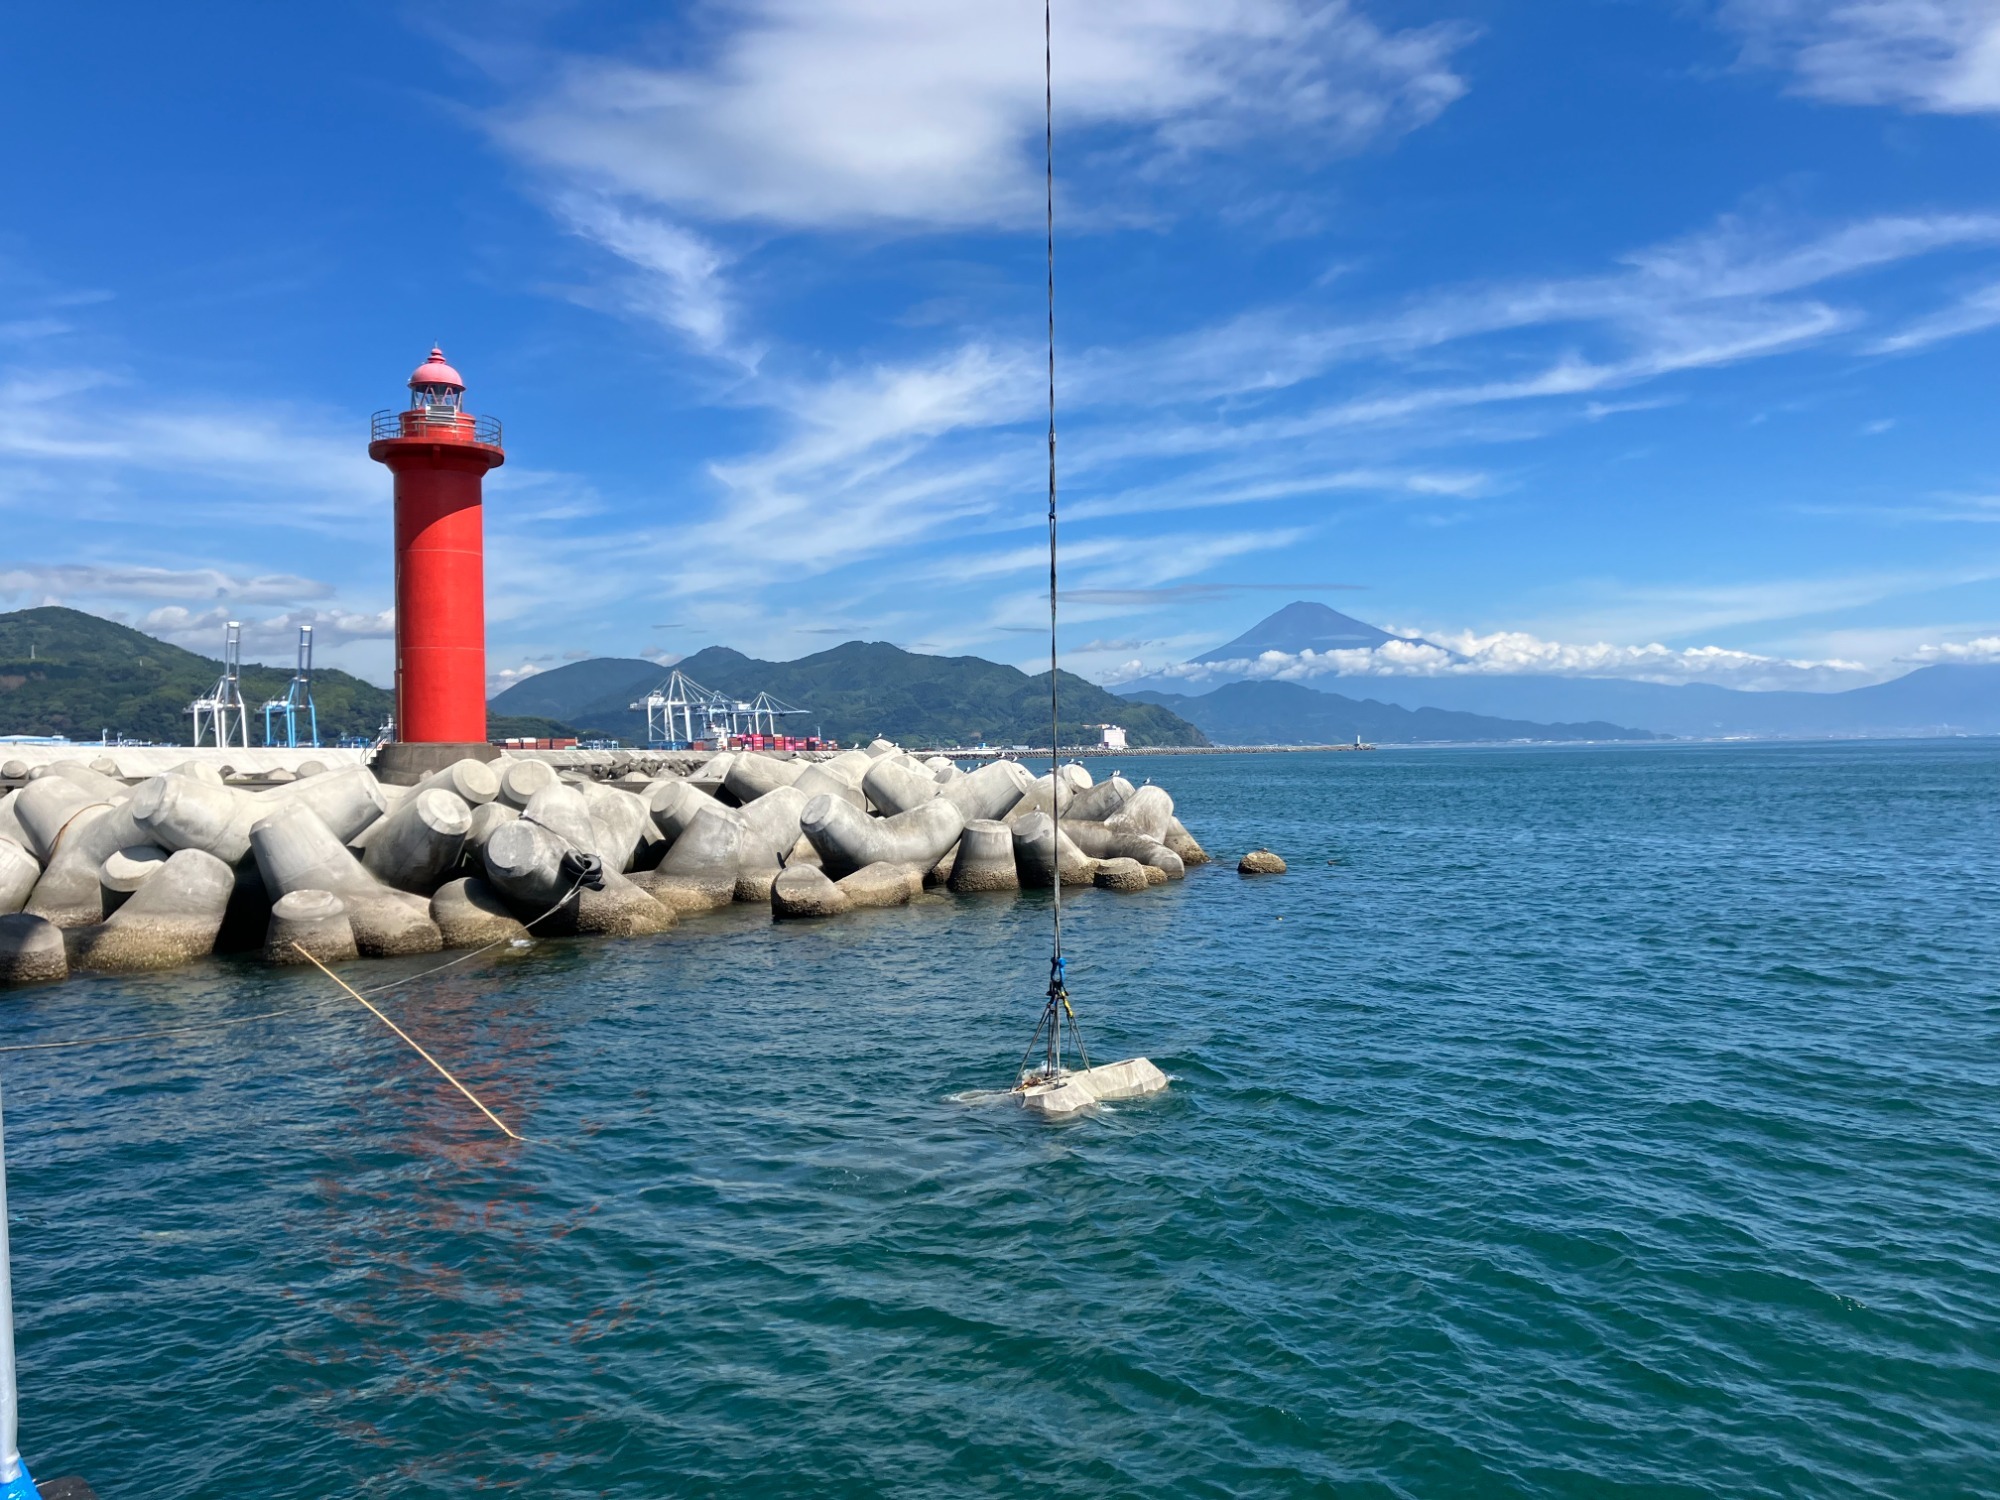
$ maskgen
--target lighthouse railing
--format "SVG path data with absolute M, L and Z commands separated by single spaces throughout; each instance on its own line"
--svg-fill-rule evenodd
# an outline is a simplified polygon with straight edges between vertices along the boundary
M 371 442 L 403 438 L 471 442 L 498 447 L 502 446 L 502 423 L 492 415 L 473 415 L 456 408 L 438 407 L 418 407 L 407 409 L 378 411 L 371 416 Z

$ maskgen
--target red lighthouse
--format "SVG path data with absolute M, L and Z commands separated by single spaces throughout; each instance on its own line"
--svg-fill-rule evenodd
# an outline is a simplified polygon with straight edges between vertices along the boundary
M 482 490 L 484 474 L 505 462 L 498 419 L 472 416 L 463 406 L 464 381 L 436 347 L 409 378 L 410 404 L 405 410 L 378 412 L 373 419 L 369 456 L 387 465 L 395 477 L 396 741 L 377 761 L 377 772 L 392 781 L 415 778 L 467 755 L 491 758 L 486 726 Z

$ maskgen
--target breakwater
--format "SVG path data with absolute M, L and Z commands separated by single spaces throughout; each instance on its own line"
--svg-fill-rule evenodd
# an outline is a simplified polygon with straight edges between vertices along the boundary
M 54 760 L 0 767 L 18 786 L 0 798 L 0 987 L 52 982 L 76 970 L 129 973 L 173 969 L 214 952 L 257 950 L 271 965 L 404 956 L 553 936 L 646 936 L 735 903 L 766 904 L 776 919 L 809 919 L 907 902 L 930 886 L 962 894 L 1075 884 L 1133 893 L 1179 878 L 1208 855 L 1178 819 L 1167 791 L 1063 764 L 1039 778 L 1012 760 L 963 771 L 947 757 L 918 758 L 883 742 L 822 758 L 762 753 L 563 761 L 537 756 L 457 761 L 409 787 L 385 785 L 363 764 L 268 767 L 235 785 L 212 760 L 191 759 L 134 782 L 113 761 Z

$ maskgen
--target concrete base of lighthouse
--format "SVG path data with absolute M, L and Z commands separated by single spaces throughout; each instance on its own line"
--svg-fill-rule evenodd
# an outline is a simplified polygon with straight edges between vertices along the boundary
M 501 758 L 501 748 L 485 742 L 447 743 L 392 742 L 383 746 L 369 765 L 379 781 L 386 785 L 413 786 L 426 777 L 464 759 L 492 761 Z

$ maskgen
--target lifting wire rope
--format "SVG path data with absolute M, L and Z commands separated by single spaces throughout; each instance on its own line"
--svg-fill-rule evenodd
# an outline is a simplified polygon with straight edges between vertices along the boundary
M 1044 1078 L 1053 1082 L 1062 1072 L 1063 1030 L 1066 1025 L 1086 1068 L 1090 1066 L 1080 1027 L 1067 992 L 1062 927 L 1062 808 L 1064 781 L 1061 775 L 1058 660 L 1058 549 L 1056 394 L 1055 268 L 1053 180 L 1052 0 L 1044 0 L 1045 212 L 1047 332 L 1047 514 L 1049 545 L 1049 571 L 1051 758 L 1050 786 L 1053 823 L 1052 864 L 1052 948 L 1046 1001 L 1041 1018 L 1024 1054 L 1016 1076 L 1024 1081 L 1026 1064 L 1038 1041 L 1045 1042 Z
M 517 940 L 507 935 L 420 972 L 360 991 L 349 985 L 316 956 L 295 941 L 292 948 L 338 985 L 345 994 L 363 1005 L 479 1109 L 496 1126 L 512 1140 L 524 1140 L 404 1030 L 365 997 L 412 985 Z M 224 1029 L 323 1009 L 333 1001 L 329 998 L 251 1015 L 149 1031 L 0 1046 L 0 1054 L 68 1049 L 154 1039 Z M 576 873 L 574 883 L 551 907 L 521 925 L 528 931 L 560 910 L 584 888 L 603 889 L 602 864 L 595 856 L 565 855 L 564 871 Z

